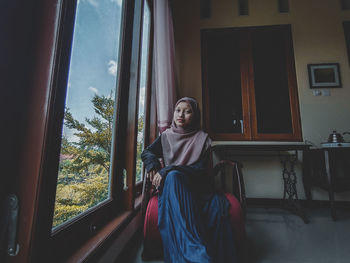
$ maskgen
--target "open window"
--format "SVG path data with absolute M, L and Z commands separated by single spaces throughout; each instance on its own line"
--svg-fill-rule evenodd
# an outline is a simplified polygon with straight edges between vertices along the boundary
M 218 29 L 202 29 L 202 59 L 204 126 L 214 140 L 290 140 L 295 141 L 302 140 L 300 123 L 299 110 L 291 33 L 291 29 L 289 25 L 276 26 Z
M 50 89 L 49 108 L 41 173 L 41 184 L 39 196 L 33 258 L 38 262 L 47 255 L 60 261 L 64 259 L 121 214 L 133 210 L 136 194 L 136 183 L 142 182 L 142 165 L 137 161 L 143 146 L 144 123 L 149 120 L 146 99 L 150 96 L 149 83 L 151 48 L 151 9 L 148 1 L 128 1 L 124 0 L 112 1 L 67 1 L 62 2 L 56 46 L 53 80 Z
M 142 21 L 141 57 L 140 56 L 139 73 L 138 96 L 138 115 L 137 119 L 138 123 L 137 128 L 137 144 L 136 167 L 136 175 L 135 179 L 137 185 L 141 185 L 143 180 L 144 174 L 143 164 L 141 158 L 141 154 L 145 146 L 146 128 L 145 124 L 148 104 L 147 103 L 147 98 L 151 93 L 147 92 L 150 88 L 150 84 L 149 79 L 151 78 L 150 73 L 151 73 L 150 69 L 151 57 L 152 52 L 150 52 L 151 23 L 151 12 L 149 3 L 146 0 L 144 3 Z M 137 192 L 141 192 L 139 188 Z

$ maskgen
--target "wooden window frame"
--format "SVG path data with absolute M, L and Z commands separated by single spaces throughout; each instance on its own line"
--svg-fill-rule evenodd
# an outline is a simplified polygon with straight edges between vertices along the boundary
M 54 259 L 61 262 L 66 259 L 107 225 L 114 224 L 123 213 L 134 210 L 135 192 L 135 174 L 131 165 L 135 162 L 136 139 L 137 133 L 135 129 L 137 122 L 137 106 L 134 101 L 138 91 L 138 74 L 134 75 L 130 73 L 137 71 L 139 62 L 141 27 L 142 1 L 123 1 L 122 23 L 119 54 L 118 81 L 116 85 L 117 101 L 117 114 L 114 135 L 114 143 L 112 147 L 112 156 L 116 156 L 115 160 L 111 166 L 111 198 L 105 201 L 83 214 L 78 216 L 52 232 L 52 226 L 58 171 L 58 164 L 61 141 L 61 136 L 64 114 L 66 91 L 66 85 L 68 77 L 70 57 L 77 1 L 62 0 L 60 9 L 54 55 L 53 76 L 49 92 L 44 144 L 42 151 L 42 158 L 40 172 L 40 182 L 37 199 L 38 207 L 35 212 L 35 218 L 31 250 L 31 261 L 36 262 L 44 262 L 48 259 Z M 125 168 L 132 175 L 127 179 L 130 186 L 125 192 L 123 188 L 123 172 Z M 152 112 L 147 108 L 147 112 Z
M 343 21 L 343 28 L 345 40 L 346 47 L 347 51 L 348 60 L 349 66 L 350 64 L 350 21 Z
M 149 144 L 150 130 L 150 125 L 151 115 L 155 113 L 151 111 L 152 82 L 152 78 L 153 56 L 153 1 L 146 0 L 149 6 L 150 10 L 150 26 L 149 45 L 149 49 L 147 61 L 147 79 L 146 83 L 145 102 L 146 105 L 145 110 L 144 134 L 144 146 L 147 146 Z M 134 193 L 135 197 L 139 197 L 142 193 L 143 179 L 135 185 L 135 189 Z M 144 178 L 145 174 L 144 169 L 142 174 Z M 139 73 L 140 71 L 141 63 L 139 63 Z M 140 88 L 138 84 L 138 93 Z M 137 94 L 137 98 L 140 96 Z M 138 204 L 133 205 L 137 206 Z M 137 110 L 136 112 L 138 112 L 138 108 Z M 141 55 L 140 60 L 141 62 Z M 143 20 L 143 14 L 142 17 Z M 142 37 L 142 31 L 141 34 Z
M 302 141 L 302 134 L 301 127 L 299 106 L 294 57 L 291 30 L 291 25 L 275 25 L 273 26 L 245 27 L 236 28 L 214 29 L 204 29 L 201 31 L 202 51 L 202 85 L 204 117 L 204 128 L 214 140 L 261 141 Z M 289 100 L 290 104 L 292 127 L 292 133 L 274 133 L 266 134 L 258 133 L 257 125 L 256 102 L 255 98 L 253 65 L 251 33 L 254 30 L 283 30 L 286 34 L 286 58 L 288 82 Z M 218 30 L 225 31 L 230 31 L 235 30 L 239 32 L 240 36 L 240 57 L 241 79 L 242 105 L 244 132 L 243 134 L 225 133 L 214 133 L 210 128 L 210 110 L 209 95 L 207 73 L 207 60 L 206 56 L 207 52 L 206 39 L 213 32 L 217 32 Z

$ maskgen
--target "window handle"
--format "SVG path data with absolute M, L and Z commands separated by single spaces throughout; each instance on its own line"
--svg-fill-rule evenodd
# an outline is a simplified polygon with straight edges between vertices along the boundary
M 127 171 L 124 167 L 123 172 L 123 176 L 124 190 L 127 190 L 128 188 L 127 175 Z
M 6 238 L 8 242 L 4 243 L 7 244 L 7 251 L 8 255 L 12 256 L 16 256 L 18 254 L 19 250 L 19 246 L 16 241 L 17 235 L 18 218 L 19 208 L 19 201 L 18 197 L 14 194 L 11 194 L 7 196 L 5 206 L 5 212 L 2 219 L 4 223 L 2 233 L 0 233 L 4 236 L 1 238 Z

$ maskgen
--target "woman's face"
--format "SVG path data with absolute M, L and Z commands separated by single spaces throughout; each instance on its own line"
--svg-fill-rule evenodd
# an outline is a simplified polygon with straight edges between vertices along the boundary
M 176 107 L 174 113 L 174 121 L 177 127 L 185 128 L 191 125 L 194 115 L 194 114 L 190 105 L 186 102 L 180 102 Z

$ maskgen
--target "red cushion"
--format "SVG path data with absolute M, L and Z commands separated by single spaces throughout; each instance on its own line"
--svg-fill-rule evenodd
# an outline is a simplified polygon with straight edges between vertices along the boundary
M 144 239 L 151 240 L 161 240 L 160 231 L 159 233 L 158 226 L 158 198 L 157 196 L 153 196 L 149 201 L 146 212 L 144 223 Z
M 225 193 L 225 195 L 228 200 L 230 204 L 229 212 L 231 223 L 233 229 L 234 235 L 235 240 L 237 244 L 242 243 L 243 243 L 246 237 L 245 227 L 243 213 L 239 202 L 236 197 L 232 194 L 228 193 Z
M 244 242 L 246 234 L 245 229 L 244 220 L 242 210 L 239 202 L 234 195 L 229 193 L 225 193 L 226 197 L 230 203 L 229 213 L 235 239 L 235 241 L 239 243 Z M 148 241 L 155 240 L 162 240 L 158 228 L 158 200 L 157 196 L 153 196 L 149 201 L 146 212 L 144 224 L 144 239 Z

